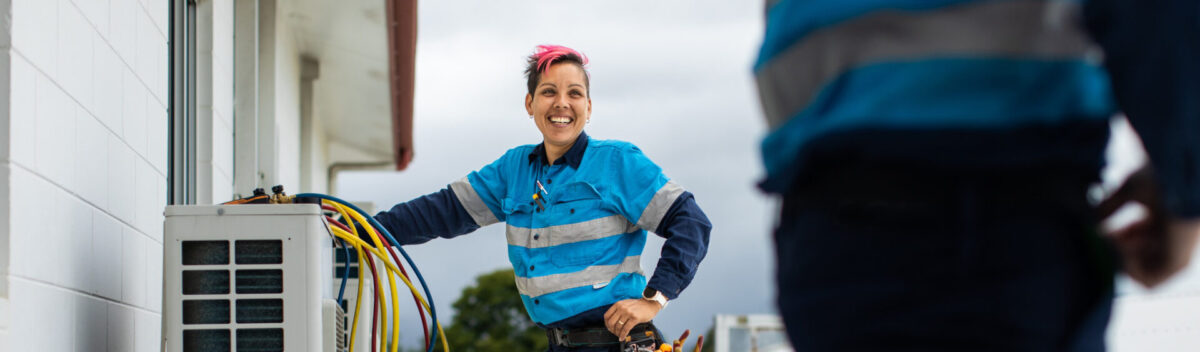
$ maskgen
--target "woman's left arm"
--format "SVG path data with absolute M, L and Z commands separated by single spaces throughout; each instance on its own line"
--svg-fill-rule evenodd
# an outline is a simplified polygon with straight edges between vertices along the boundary
M 669 300 L 675 299 L 690 283 L 694 277 L 699 264 L 706 254 L 712 225 L 707 217 L 697 204 L 693 195 L 663 175 L 661 169 L 647 158 L 637 147 L 631 146 L 611 164 L 620 166 L 611 169 L 615 174 L 610 176 L 625 181 L 618 184 L 620 196 L 617 206 L 625 216 L 642 229 L 653 232 L 666 239 L 656 268 L 647 285 L 651 289 L 658 291 Z M 616 302 L 605 314 L 605 322 L 610 331 L 622 338 L 638 323 L 649 321 L 663 308 L 656 302 L 640 299 L 630 299 Z
M 682 191 L 670 206 L 653 232 L 666 239 L 656 268 L 646 287 L 659 291 L 670 300 L 675 299 L 694 277 L 699 263 L 706 254 L 712 225 L 697 204 L 694 197 L 690 192 Z M 624 338 L 636 324 L 653 319 L 663 307 L 659 303 L 640 299 L 630 299 L 616 302 L 605 314 L 605 322 L 608 329 L 620 338 Z
M 662 293 L 669 299 L 675 299 L 694 277 L 699 264 L 706 254 L 712 225 L 707 217 L 697 204 L 694 197 L 690 192 L 684 191 L 675 201 L 663 217 L 657 228 L 653 232 L 666 239 L 656 268 L 647 286 Z

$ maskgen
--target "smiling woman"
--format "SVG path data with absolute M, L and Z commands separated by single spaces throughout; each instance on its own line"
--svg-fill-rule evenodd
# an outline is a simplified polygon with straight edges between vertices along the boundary
M 547 155 L 551 162 L 555 161 L 572 146 L 590 119 L 591 109 L 591 100 L 588 93 L 590 84 L 585 67 L 587 63 L 586 57 L 572 49 L 562 46 L 540 45 L 536 53 L 529 57 L 526 73 L 529 90 L 525 100 L 525 108 L 543 135 Z
M 591 104 L 586 56 L 568 47 L 542 45 L 528 58 L 526 110 L 542 134 L 543 142 L 512 148 L 499 159 L 438 191 L 398 205 L 375 216 L 403 244 L 420 244 L 437 237 L 452 238 L 501 221 L 506 222 L 507 253 L 514 270 L 517 290 L 530 318 L 546 331 L 552 351 L 620 351 L 625 344 L 638 343 L 642 346 L 657 346 L 664 338 L 650 321 L 693 280 L 698 265 L 706 253 L 712 226 L 690 193 L 671 180 L 633 144 L 623 141 L 591 139 L 583 130 L 590 118 Z M 643 273 L 640 260 L 649 230 L 665 238 L 659 262 L 649 281 Z M 628 335 L 630 342 L 619 342 Z

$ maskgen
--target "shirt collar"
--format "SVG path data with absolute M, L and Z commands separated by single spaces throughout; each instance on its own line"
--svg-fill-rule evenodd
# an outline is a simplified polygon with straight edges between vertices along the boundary
M 584 152 L 587 147 L 589 138 L 586 133 L 582 131 L 572 146 L 565 154 L 560 157 L 559 163 L 566 162 L 571 168 L 578 169 L 581 162 Z M 530 163 L 539 159 L 543 164 L 549 165 L 548 157 L 545 152 L 544 143 L 537 145 L 529 156 Z

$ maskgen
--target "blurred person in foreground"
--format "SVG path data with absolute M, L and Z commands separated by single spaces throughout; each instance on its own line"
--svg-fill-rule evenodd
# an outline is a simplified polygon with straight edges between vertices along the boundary
M 754 70 L 769 131 L 761 144 L 767 175 L 760 188 L 783 197 L 776 232 L 778 306 L 796 350 L 1043 351 L 1101 351 L 1112 302 L 1112 280 L 1118 267 L 1143 285 L 1156 286 L 1188 263 L 1200 225 L 1200 2 L 1189 0 L 996 1 L 992 0 L 768 1 L 766 33 Z M 1149 152 L 1149 164 L 1097 206 L 1088 203 L 1088 188 L 1098 181 L 1112 116 L 1125 113 Z M 1140 202 L 1150 215 L 1130 226 L 1101 234 L 1098 222 L 1127 202 Z

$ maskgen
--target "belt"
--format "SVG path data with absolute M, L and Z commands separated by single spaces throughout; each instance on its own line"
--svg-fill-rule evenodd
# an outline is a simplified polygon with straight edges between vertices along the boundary
M 616 336 L 610 332 L 604 327 L 586 327 L 573 329 L 555 328 L 550 328 L 546 329 L 547 337 L 551 346 L 574 347 L 611 346 L 621 343 Z M 657 335 L 657 330 L 651 322 L 637 324 L 630 332 L 630 336 L 633 336 L 635 341 L 644 336 L 657 341 L 661 341 L 662 337 Z

